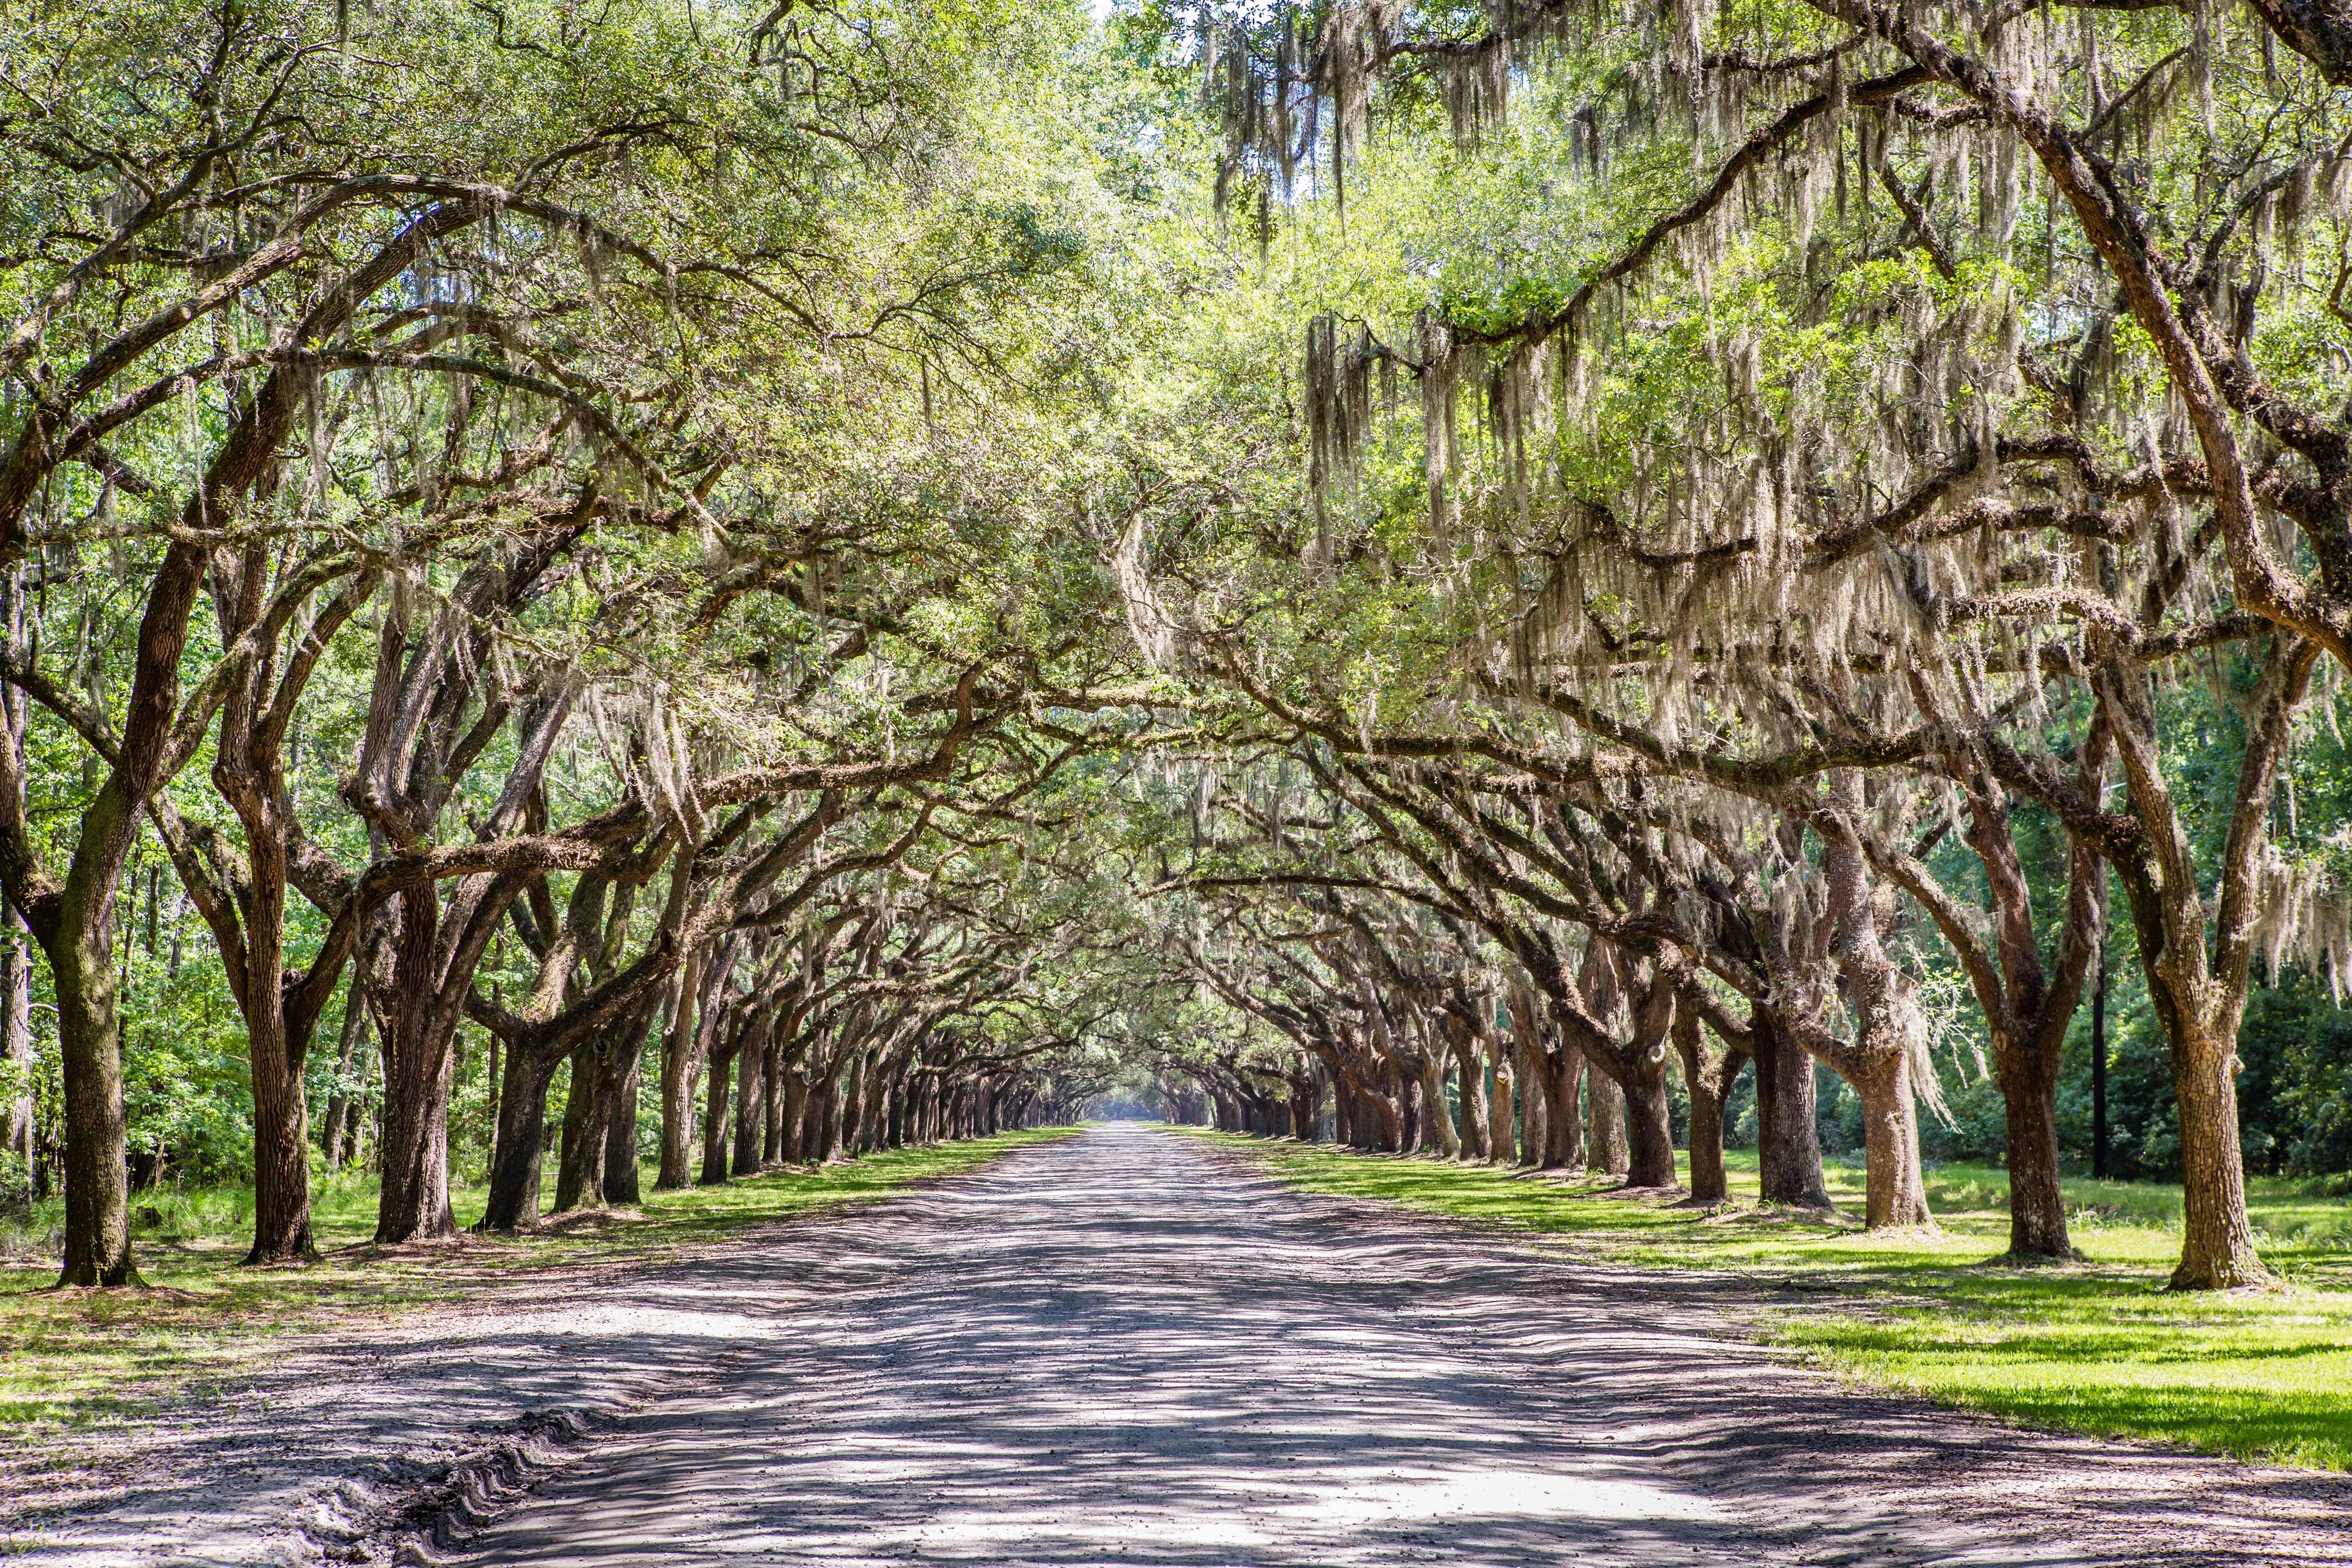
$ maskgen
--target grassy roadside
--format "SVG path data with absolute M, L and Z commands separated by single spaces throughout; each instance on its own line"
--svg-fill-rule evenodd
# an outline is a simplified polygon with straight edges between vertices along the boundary
M 453 1244 L 377 1249 L 370 1246 L 375 1197 L 373 1178 L 340 1177 L 322 1182 L 313 1212 L 322 1260 L 306 1268 L 243 1268 L 238 1261 L 249 1242 L 250 1191 L 138 1194 L 132 1207 L 153 1216 L 136 1227 L 139 1262 L 151 1290 L 100 1293 L 52 1291 L 56 1263 L 0 1256 L 0 1447 L 31 1442 L 44 1430 L 94 1426 L 248 1368 L 276 1335 L 325 1330 L 358 1320 L 484 1297 L 501 1289 L 625 1263 L 656 1263 L 690 1255 L 761 1224 L 890 1195 L 908 1186 L 967 1171 L 1014 1148 L 1069 1135 L 1073 1128 L 1015 1131 L 966 1142 L 880 1152 L 853 1163 L 770 1174 L 675 1193 L 652 1192 L 653 1170 L 644 1171 L 642 1208 L 586 1214 L 516 1238 L 467 1237 Z M 478 1217 L 484 1195 L 479 1189 L 454 1194 L 460 1225 Z
M 2090 1434 L 2175 1441 L 2241 1458 L 2326 1469 L 2352 1469 L 2352 1203 L 2305 1184 L 2254 1180 L 2251 1202 L 2264 1258 L 2287 1283 L 2264 1292 L 2169 1295 L 2161 1289 L 2179 1247 L 2179 1192 L 2148 1184 L 2068 1181 L 2074 1240 L 2090 1262 L 2056 1268 L 1995 1268 L 1983 1261 L 2006 1247 L 2006 1176 L 1994 1167 L 1949 1165 L 1929 1174 L 1929 1196 L 1941 1233 L 1882 1236 L 1756 1206 L 1754 1161 L 1732 1155 L 1735 1205 L 1717 1214 L 1608 1195 L 1601 1181 L 1568 1181 L 1417 1157 L 1377 1156 L 1183 1129 L 1193 1136 L 1246 1151 L 1293 1189 L 1400 1203 L 1408 1207 L 1533 1232 L 1597 1263 L 1733 1272 L 1758 1286 L 1757 1330 L 1858 1381 L 2029 1424 Z M 1862 1171 L 1831 1167 L 1832 1195 L 1858 1210 Z

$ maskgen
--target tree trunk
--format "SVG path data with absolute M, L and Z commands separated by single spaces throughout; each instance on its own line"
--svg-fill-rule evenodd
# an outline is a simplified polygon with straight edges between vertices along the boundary
M 755 1027 L 746 1047 L 739 1054 L 738 1082 L 734 1115 L 734 1134 L 730 1165 L 732 1173 L 739 1176 L 756 1175 L 761 1164 L 761 1142 L 763 1104 L 764 1065 L 767 1056 L 762 1029 Z
M 386 1050 L 386 1097 L 377 1241 L 382 1244 L 450 1237 L 457 1231 L 449 1196 L 447 1163 L 447 1107 L 453 1060 L 448 1052 L 406 1052 L 395 1066 L 392 1050 Z
M 1462 1148 L 1454 1117 L 1447 1110 L 1444 1095 L 1444 1057 L 1435 1048 L 1424 1053 L 1419 1079 L 1423 1111 L 1420 1146 L 1423 1152 L 1436 1152 L 1447 1160 L 1460 1159 Z
M 615 1059 L 608 1062 L 600 1097 L 604 1118 L 603 1191 L 606 1204 L 632 1207 L 641 1201 L 638 1139 L 644 1037 L 652 1023 L 648 1014 L 642 1026 L 631 1029 L 613 1052 Z
M 25 1089 L 0 1102 L 0 1155 L 9 1156 L 21 1164 L 25 1199 L 29 1202 L 33 1187 L 35 1154 L 35 1102 L 29 1079 L 35 1053 L 30 1008 L 30 934 L 12 900 L 5 905 L 5 918 L 0 923 L 0 1069 L 21 1079 Z
M 655 1190 L 681 1189 L 688 1184 L 695 1047 L 699 1043 L 697 1010 L 708 955 L 698 950 L 688 958 L 677 981 L 668 1026 L 664 1036 L 660 1067 L 661 1106 L 660 1158 Z
M 1530 1048 L 1515 1028 L 1512 1038 L 1518 1120 L 1518 1164 L 1528 1168 L 1538 1168 L 1545 1163 L 1548 1142 L 1547 1121 L 1547 1097 L 1543 1086 L 1546 1067 L 1540 1052 Z
M 820 1166 L 832 1163 L 838 1147 L 841 1104 L 841 1073 L 846 1064 L 836 1064 L 835 1070 L 828 1073 L 814 1091 L 811 1110 L 814 1120 L 814 1140 L 811 1162 Z
M 788 1163 L 785 1152 L 786 1124 L 784 1042 L 772 1038 L 763 1055 L 764 1082 L 761 1097 L 764 1124 L 761 1154 L 761 1163 L 766 1167 Z
M 400 894 L 386 910 L 390 964 L 372 976 L 367 992 L 378 1016 L 385 1089 L 378 1223 L 374 1239 L 380 1244 L 445 1238 L 457 1234 L 448 1190 L 446 1116 L 452 1062 L 449 1047 L 455 1019 L 446 1033 L 436 1026 L 430 985 L 441 922 L 439 903 L 430 891 Z
M 1701 1086 L 1697 1074 L 1688 1075 L 1690 1100 L 1688 1150 L 1690 1199 L 1705 1205 L 1725 1203 L 1728 1197 L 1727 1173 L 1724 1161 L 1722 1100 Z
M 1624 1096 L 1619 1086 L 1596 1066 L 1588 1064 L 1586 1073 L 1586 1111 L 1590 1128 L 1589 1171 L 1624 1177 L 1630 1170 L 1631 1157 L 1628 1143 Z
M 1581 1048 L 1563 1044 L 1553 1052 L 1545 1083 L 1547 1137 L 1544 1168 L 1573 1170 L 1582 1168 L 1588 1158 L 1587 1129 L 1580 1099 L 1584 1063 Z
M 1759 1010 L 1752 1020 L 1759 1131 L 1759 1194 L 1763 1201 L 1814 1209 L 1831 1207 L 1822 1168 L 1813 1059 L 1770 1014 Z
M 1489 1158 L 1489 1111 L 1484 1068 L 1475 1038 L 1465 1029 L 1453 1048 L 1456 1074 L 1459 1122 L 1457 1146 L 1462 1159 L 1483 1162 Z
M 1491 1071 L 1491 1086 L 1487 1097 L 1487 1156 L 1496 1164 L 1511 1164 L 1517 1157 L 1514 1135 L 1515 1121 L 1513 1069 L 1500 1037 L 1490 1028 L 1484 1032 L 1483 1054 Z
M 537 1225 L 547 1098 L 556 1071 L 563 1058 L 558 1055 L 536 1061 L 530 1052 L 510 1048 L 506 1055 L 498 1110 L 497 1133 L 484 1216 L 475 1228 L 481 1232 L 514 1232 Z
M 2022 1260 L 2074 1258 L 2061 1180 L 2060 1156 L 2054 1100 L 2059 1064 L 2056 1049 L 2037 1053 L 1996 1040 L 1996 1075 L 2004 1098 L 2011 1217 L 2010 1257 Z
M 59 1284 L 66 1287 L 116 1287 L 140 1283 L 129 1245 L 127 1138 L 113 969 L 106 942 L 69 930 L 47 945 L 58 1011 L 65 1118 L 66 1247 Z
M 21 1163 L 25 1201 L 28 1205 L 36 1187 L 35 1131 L 36 1106 L 30 1076 L 35 1052 L 31 1016 L 31 931 L 13 896 L 0 897 L 0 1070 L 22 1081 L 23 1089 L 0 1102 L 0 1155 Z M 13 797 L 5 807 L 12 818 L 24 813 L 25 740 L 29 711 L 26 692 L 13 684 L 0 683 L 0 745 L 6 745 L 13 763 L 5 784 Z M 23 600 L 24 566 L 10 567 L 0 587 L 0 630 L 12 660 L 26 663 L 31 652 Z
M 782 1151 L 780 1158 L 786 1165 L 798 1166 L 807 1163 L 808 1139 L 807 1133 L 810 1108 L 810 1088 L 805 1071 L 794 1070 L 786 1074 L 782 1114 Z
M 604 1121 L 599 1101 L 604 1067 L 599 1052 L 593 1044 L 579 1047 L 571 1053 L 571 1072 L 561 1138 L 558 1177 L 553 1210 L 560 1213 L 602 1201 L 602 1175 L 604 1149 Z
M 309 1175 L 310 1139 L 300 1043 L 289 1040 L 279 994 L 260 998 L 246 1016 L 254 1113 L 255 1232 L 247 1264 L 316 1259 L 317 1252 L 312 1232 Z M 276 993 L 277 965 L 261 968 Z
M 706 1100 L 702 1131 L 703 1155 L 698 1178 L 698 1185 L 722 1185 L 727 1178 L 727 1135 L 732 1070 L 736 1052 L 719 1048 L 711 1052 L 707 1064 Z
M 857 1142 L 862 1123 L 866 1098 L 866 1054 L 861 1050 L 852 1060 L 841 1086 L 838 1100 L 838 1132 L 834 1150 L 844 1161 L 854 1161 L 857 1155 Z
M 2184 1204 L 2182 1256 L 2169 1282 L 2174 1289 L 2231 1289 L 2264 1283 L 2269 1278 L 2256 1250 L 2247 1209 L 2234 1075 L 2240 1064 L 2231 1041 L 2185 1031 L 2174 1045 L 2174 1080 L 2179 1110 Z
M 1935 1226 L 1925 1194 L 1916 1113 L 1907 1052 L 1897 1050 L 1874 1055 L 1853 1080 L 1864 1112 L 1866 1182 L 1865 1224 L 1870 1230 Z
M 1696 1204 L 1710 1205 L 1727 1202 L 1728 1189 L 1723 1146 L 1723 1108 L 1746 1058 L 1744 1054 L 1722 1045 L 1710 1054 L 1699 1013 L 1686 1004 L 1678 1007 L 1673 1035 L 1690 1101 L 1688 1152 L 1690 1199 Z
M 1665 1058 L 1663 1052 L 1649 1052 L 1641 1058 L 1641 1069 L 1620 1096 L 1626 1142 L 1625 1187 L 1636 1189 L 1670 1189 L 1677 1186 Z

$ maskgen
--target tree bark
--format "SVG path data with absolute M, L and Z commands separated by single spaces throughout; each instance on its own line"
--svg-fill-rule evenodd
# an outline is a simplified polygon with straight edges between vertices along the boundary
M 1686 1002 L 1678 1007 L 1672 1033 L 1690 1100 L 1688 1151 L 1690 1199 L 1695 1205 L 1719 1205 L 1728 1200 L 1728 1182 L 1724 1158 L 1724 1104 L 1747 1058 L 1746 1054 L 1720 1043 L 1711 1051 L 1697 1007 Z
M 603 1202 L 604 1118 L 600 1105 L 600 1090 L 605 1069 L 602 1056 L 594 1044 L 577 1047 L 571 1055 L 571 1072 L 561 1139 L 558 1179 L 553 1211 L 567 1212 L 584 1205 Z
M 807 1164 L 808 1142 L 806 1137 L 810 1108 L 810 1088 L 805 1071 L 794 1069 L 786 1074 L 782 1119 L 782 1162 L 790 1167 Z
M 1625 1099 L 1622 1089 L 1595 1064 L 1586 1063 L 1586 1112 L 1590 1129 L 1589 1169 L 1595 1173 L 1626 1176 L 1631 1167 Z
M 688 957 L 678 978 L 668 1026 L 665 1034 L 660 1065 L 661 1116 L 660 1160 L 655 1185 L 656 1191 L 683 1188 L 689 1184 L 689 1142 L 691 1136 L 694 1052 L 699 1039 L 697 1011 L 708 957 L 699 950 Z
M 710 1051 L 707 1063 L 702 1134 L 703 1152 L 698 1185 L 722 1185 L 727 1178 L 727 1140 L 732 1070 L 737 1051 L 720 1048 Z
M 1453 1053 L 1456 1074 L 1459 1122 L 1457 1143 L 1461 1159 L 1484 1162 L 1490 1158 L 1489 1133 L 1489 1107 L 1483 1064 L 1475 1036 L 1465 1026 L 1454 1028 Z
M 1772 1012 L 1759 1007 L 1752 1019 L 1759 1131 L 1759 1195 L 1763 1201 L 1810 1209 L 1826 1209 L 1831 1206 L 1822 1165 L 1814 1063 Z
M 2023 1051 L 2009 1050 L 2008 1070 L 2000 1078 L 2004 1099 L 2011 1216 L 2010 1257 L 2021 1260 L 2074 1257 L 2061 1179 L 2055 1105 L 2058 1052 L 2053 1047 L 2031 1058 Z
M 854 1056 L 841 1084 L 838 1095 L 838 1134 L 833 1152 L 847 1162 L 857 1158 L 857 1142 L 865 1109 L 867 1053 L 861 1050 Z
M 734 1134 L 730 1163 L 732 1174 L 739 1176 L 755 1175 L 760 1168 L 765 1068 L 768 1054 L 764 1022 L 754 1026 L 739 1053 L 738 1085 L 734 1112 Z
M 509 1049 L 506 1054 L 498 1113 L 498 1129 L 484 1215 L 478 1228 L 485 1232 L 515 1232 L 537 1225 L 547 1097 L 562 1056 L 539 1058 L 525 1050 Z
M 1423 1053 L 1418 1079 L 1422 1101 L 1421 1148 L 1423 1152 L 1434 1152 L 1448 1160 L 1457 1160 L 1463 1153 L 1454 1118 L 1448 1112 L 1444 1094 L 1445 1058 L 1432 1041 L 1431 1047 Z
M 1927 1202 L 1919 1149 L 1917 1119 L 1907 1052 L 1893 1051 L 1879 1054 L 1863 1067 L 1853 1080 L 1864 1112 L 1866 1183 L 1865 1224 L 1870 1230 L 1901 1227 L 1933 1227 L 1934 1222 Z
M 2229 1289 L 2265 1283 L 2270 1278 L 2257 1253 L 2246 1204 L 2235 1075 L 2240 1066 L 2231 1040 L 2187 1032 L 2174 1043 L 2175 1093 L 2179 1106 L 2183 1173 L 2183 1250 L 2170 1282 L 2173 1289 Z
M 764 1126 L 761 1163 L 770 1166 L 787 1163 L 785 1150 L 786 1110 L 784 1086 L 784 1040 L 772 1037 L 763 1054 L 764 1082 L 761 1096 Z
M 1482 1053 L 1492 1078 L 1487 1097 L 1487 1158 L 1496 1164 L 1513 1164 L 1518 1156 L 1515 1142 L 1516 1114 L 1514 1073 L 1509 1055 L 1498 1033 L 1490 1025 L 1481 1032 Z
M 633 1027 L 614 1049 L 599 1093 L 604 1118 L 603 1193 L 607 1205 L 635 1207 L 641 1200 L 638 1140 L 644 1040 L 652 1025 L 649 1012 L 640 1026 Z

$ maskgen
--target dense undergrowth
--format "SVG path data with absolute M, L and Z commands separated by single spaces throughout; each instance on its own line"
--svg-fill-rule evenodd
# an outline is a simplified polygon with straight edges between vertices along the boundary
M 537 1277 L 551 1281 L 603 1267 L 657 1263 L 688 1255 L 759 1225 L 889 1195 L 913 1184 L 965 1172 L 1012 1149 L 1067 1135 L 1069 1129 L 1038 1129 L 929 1147 L 884 1151 L 857 1161 L 671 1192 L 653 1191 L 654 1168 L 642 1171 L 642 1206 L 560 1216 L 530 1233 L 387 1248 L 372 1247 L 376 1178 L 356 1173 L 322 1182 L 314 1212 L 321 1255 L 311 1266 L 243 1268 L 254 1200 L 249 1188 L 141 1194 L 138 1256 L 149 1289 L 123 1292 L 55 1291 L 56 1260 L 21 1248 L 0 1258 L 0 1431 L 14 1440 L 60 1424 L 85 1427 L 250 1372 L 273 1337 L 416 1308 L 450 1306 Z M 478 1188 L 455 1194 L 461 1226 L 478 1218 L 484 1195 Z
M 1437 1214 L 1531 1232 L 1600 1264 L 1735 1272 L 1756 1285 L 1755 1328 L 1837 1373 L 2015 1421 L 2098 1436 L 2172 1441 L 2243 1458 L 2335 1470 L 2352 1468 L 2352 1202 L 2321 1182 L 2253 1178 L 2250 1203 L 2263 1258 L 2283 1284 L 2260 1291 L 2171 1293 L 2162 1289 L 2179 1247 L 2179 1190 L 2153 1184 L 2068 1179 L 2072 1234 L 2085 1261 L 2070 1266 L 2012 1268 L 1999 1262 L 2008 1230 L 2006 1174 L 1993 1166 L 1952 1163 L 1928 1173 L 1928 1194 L 1938 1231 L 1867 1235 L 1855 1223 L 1758 1205 L 1754 1154 L 1728 1153 L 1735 1204 L 1716 1212 L 1610 1194 L 1610 1183 L 1185 1130 L 1248 1152 L 1293 1189 L 1391 1202 Z M 1864 1173 L 1832 1163 L 1826 1171 L 1833 1198 L 1858 1210 Z

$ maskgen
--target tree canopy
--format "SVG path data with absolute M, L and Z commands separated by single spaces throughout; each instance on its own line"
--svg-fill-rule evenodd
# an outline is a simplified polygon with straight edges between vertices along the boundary
M 1 4 L 0 458 L 0 884 L 15 939 L 0 969 L 5 1190 L 64 1194 L 64 1282 L 132 1282 L 131 1188 L 176 1177 L 253 1184 L 256 1262 L 308 1257 L 312 1170 L 358 1161 L 381 1173 L 379 1241 L 449 1235 L 454 1179 L 486 1186 L 485 1228 L 634 1195 L 641 1151 L 667 1186 L 1083 1111 L 1112 1086 L 1240 1128 L 1550 1167 L 1586 1163 L 1723 1202 L 1726 1142 L 1756 1144 L 1765 1200 L 1823 1206 L 1822 1145 L 1865 1160 L 1870 1226 L 1930 1226 L 1922 1161 L 1948 1149 L 2006 1161 L 2015 1259 L 2071 1255 L 2060 1169 L 2080 1159 L 2184 1185 L 2182 1288 L 2258 1282 L 2244 1168 L 2346 1171 L 2352 789 L 2336 715 L 2352 639 L 2352 28 L 2343 5 L 1405 3 L 1067 5 L 431 3 L 394 7 Z

